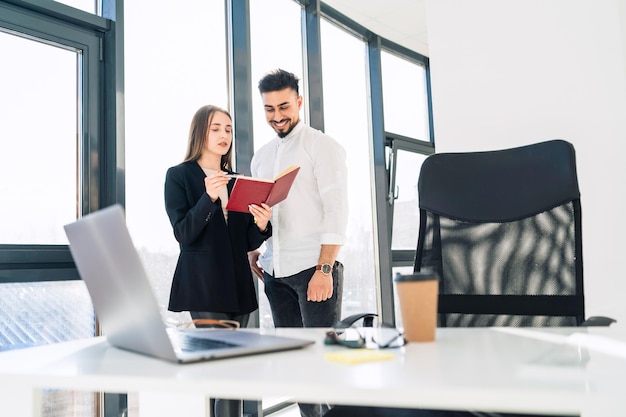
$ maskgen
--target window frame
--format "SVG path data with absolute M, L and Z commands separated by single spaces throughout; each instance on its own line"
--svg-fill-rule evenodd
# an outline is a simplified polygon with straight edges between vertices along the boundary
M 78 173 L 79 191 L 77 212 L 82 215 L 117 202 L 123 203 L 123 174 L 123 152 L 116 151 L 123 145 L 123 137 L 115 137 L 119 127 L 117 122 L 118 106 L 115 100 L 116 71 L 115 34 L 112 21 L 53 1 L 35 3 L 23 0 L 0 0 L 0 30 L 9 34 L 23 37 L 76 51 L 79 58 L 77 65 L 78 96 L 77 101 L 78 127 Z M 24 244 L 1 244 L 0 249 L 0 283 L 78 280 L 79 276 L 74 265 L 68 245 Z M 88 156 L 93 153 L 98 154 L 97 161 L 93 161 Z

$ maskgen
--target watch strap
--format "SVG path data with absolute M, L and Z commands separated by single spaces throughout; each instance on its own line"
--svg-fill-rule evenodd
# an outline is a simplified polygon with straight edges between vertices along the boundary
M 315 269 L 317 271 L 323 271 L 321 272 L 325 275 L 329 275 L 331 274 L 333 270 L 333 266 L 330 264 L 318 264 Z

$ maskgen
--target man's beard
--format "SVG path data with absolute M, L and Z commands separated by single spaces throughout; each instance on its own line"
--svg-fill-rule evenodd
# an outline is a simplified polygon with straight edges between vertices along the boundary
M 292 123 L 290 118 L 290 123 L 288 128 L 286 130 L 282 131 L 279 130 L 274 127 L 274 125 L 272 125 L 272 126 L 276 132 L 279 138 L 283 138 L 287 136 L 295 127 L 298 124 L 299 120 L 299 119 L 294 122 L 296 123 Z

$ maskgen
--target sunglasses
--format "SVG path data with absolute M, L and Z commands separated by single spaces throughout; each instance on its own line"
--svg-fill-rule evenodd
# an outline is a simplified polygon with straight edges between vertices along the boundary
M 339 345 L 351 348 L 365 348 L 376 349 L 395 348 L 403 346 L 406 344 L 403 333 L 393 326 L 386 323 L 378 323 L 377 318 L 377 314 L 371 313 L 360 313 L 348 317 L 336 323 L 332 330 L 327 331 L 324 342 L 327 345 Z

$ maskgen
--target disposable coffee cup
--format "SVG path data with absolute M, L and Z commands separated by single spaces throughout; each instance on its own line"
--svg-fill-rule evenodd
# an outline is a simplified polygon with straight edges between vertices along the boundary
M 417 272 L 412 274 L 406 275 L 396 274 L 395 280 L 404 330 L 405 339 L 410 342 L 429 342 L 435 340 L 435 333 L 437 322 L 437 306 L 439 283 L 438 274 L 431 272 Z

